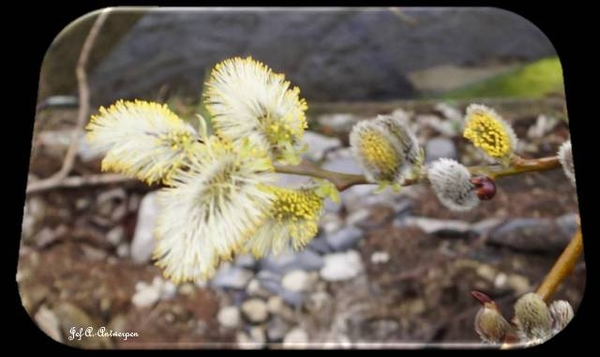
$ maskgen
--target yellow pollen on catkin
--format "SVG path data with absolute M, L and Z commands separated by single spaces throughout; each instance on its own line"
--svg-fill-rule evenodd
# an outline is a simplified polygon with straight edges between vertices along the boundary
M 481 148 L 484 152 L 490 156 L 498 159 L 507 157 L 511 154 L 513 149 L 510 136 L 505 125 L 486 112 L 479 111 L 472 114 L 464 129 L 463 136 L 471 141 L 474 146 Z
M 360 150 L 370 164 L 374 165 L 381 171 L 384 176 L 394 176 L 400 161 L 398 154 L 390 142 L 383 138 L 377 133 L 373 131 L 368 131 L 361 135 L 359 146 L 360 146 Z

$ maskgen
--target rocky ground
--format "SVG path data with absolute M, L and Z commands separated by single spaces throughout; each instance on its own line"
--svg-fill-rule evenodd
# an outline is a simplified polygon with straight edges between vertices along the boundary
M 259 260 L 243 255 L 222 267 L 212 281 L 176 286 L 162 278 L 160 270 L 151 264 L 152 231 L 158 211 L 154 199 L 156 188 L 137 183 L 53 190 L 27 198 L 17 279 L 24 307 L 41 329 L 57 341 L 87 348 L 294 348 L 311 347 L 326 348 L 406 346 L 418 347 L 429 343 L 479 342 L 472 325 L 478 307 L 468 291 L 480 289 L 496 299 L 506 316 L 511 316 L 513 302 L 523 294 L 535 289 L 575 230 L 578 209 L 575 192 L 560 169 L 546 173 L 500 179 L 496 198 L 467 213 L 454 213 L 443 208 L 429 188 L 421 186 L 406 187 L 399 193 L 372 194 L 373 186 L 356 186 L 343 192 L 341 204 L 327 203 L 318 235 L 305 250 L 291 256 L 269 257 Z M 409 118 L 425 147 L 428 160 L 449 156 L 468 164 L 481 163 L 481 158 L 468 146 L 457 130 L 463 108 L 438 105 L 404 113 Z M 360 173 L 347 148 L 347 128 L 364 117 L 354 114 L 315 114 L 306 139 L 311 148 L 305 157 L 331 170 Z M 29 180 L 46 177 L 59 168 L 68 142 L 72 111 L 48 109 L 38 117 Z M 522 143 L 519 150 L 526 157 L 552 155 L 569 134 L 566 122 L 547 115 L 525 116 L 502 111 L 514 124 Z M 578 306 L 585 286 L 585 266 L 582 260 L 556 295 Z M 87 338 L 68 340 L 72 326 L 88 327 L 137 332 L 134 338 Z M 74 174 L 98 172 L 100 158 L 92 156 L 82 142 Z M 280 182 L 290 184 L 303 181 L 298 177 L 283 174 Z

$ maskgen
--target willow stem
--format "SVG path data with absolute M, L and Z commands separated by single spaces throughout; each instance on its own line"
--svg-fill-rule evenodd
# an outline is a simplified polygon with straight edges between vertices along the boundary
M 561 283 L 573 270 L 583 250 L 583 242 L 581 228 L 580 225 L 575 234 L 560 256 L 555 263 L 550 271 L 546 276 L 537 291 L 538 296 L 539 295 L 548 303 Z
M 282 166 L 276 165 L 275 171 L 279 173 L 302 175 L 326 179 L 332 182 L 338 190 L 342 191 L 354 185 L 363 184 L 367 184 L 369 183 L 363 175 L 347 174 L 322 169 L 307 161 L 303 160 L 298 166 Z
M 547 157 L 535 159 L 524 159 L 517 156 L 511 161 L 511 165 L 507 167 L 495 165 L 472 166 L 467 169 L 473 174 L 483 174 L 488 176 L 493 179 L 530 172 L 538 172 L 551 170 L 562 167 L 557 156 Z M 309 161 L 303 160 L 298 166 L 286 166 L 276 165 L 275 172 L 282 173 L 309 176 L 326 179 L 330 181 L 336 186 L 338 190 L 342 191 L 352 186 L 362 184 L 372 184 L 362 175 L 348 174 L 321 169 Z M 423 171 L 418 179 L 406 181 L 401 184 L 404 186 L 409 186 L 415 184 L 424 182 L 427 174 Z
M 506 167 L 497 165 L 479 166 L 473 166 L 469 167 L 469 171 L 474 174 L 484 174 L 493 179 L 530 172 L 538 172 L 551 170 L 562 167 L 557 156 L 553 156 L 551 157 L 547 157 L 535 159 L 524 159 L 516 156 L 512 161 L 510 166 Z

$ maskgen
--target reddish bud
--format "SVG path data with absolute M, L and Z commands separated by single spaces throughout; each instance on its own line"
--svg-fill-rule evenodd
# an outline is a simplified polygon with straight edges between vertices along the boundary
M 496 187 L 495 183 L 492 178 L 487 176 L 481 175 L 479 176 L 475 176 L 470 179 L 471 183 L 475 186 L 477 195 L 480 200 L 490 200 L 495 196 L 496 192 Z

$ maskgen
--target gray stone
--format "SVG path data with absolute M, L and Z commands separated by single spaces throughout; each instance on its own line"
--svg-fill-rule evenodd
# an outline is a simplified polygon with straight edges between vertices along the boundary
M 310 281 L 309 276 L 307 272 L 303 270 L 294 270 L 285 274 L 282 279 L 281 284 L 282 282 L 282 287 L 286 289 L 291 291 L 300 292 L 308 290 L 310 286 Z
M 308 248 L 310 248 L 310 250 L 313 250 L 318 253 L 323 254 L 329 253 L 332 252 L 332 248 L 330 247 L 329 246 L 325 240 L 324 235 L 319 235 L 311 240 L 309 244 L 308 243 Z
M 259 265 L 260 269 L 264 270 L 268 270 L 282 274 L 287 272 L 298 267 L 298 259 L 296 254 L 290 253 L 283 253 L 278 255 L 271 254 L 259 261 Z
M 336 113 L 334 114 L 330 114 L 322 115 L 317 118 L 318 123 L 321 125 L 331 129 L 336 132 L 349 132 L 352 128 L 360 119 L 357 115 L 342 113 Z
M 281 288 L 278 293 L 278 297 L 279 295 L 286 303 L 295 307 L 301 306 L 303 304 L 305 295 L 303 293 L 295 291 L 291 291 L 281 287 Z
M 568 237 L 573 237 L 577 230 L 578 225 L 577 222 L 578 218 L 578 214 L 574 213 L 568 213 L 556 218 L 556 222 L 561 231 Z
M 325 264 L 320 273 L 321 278 L 327 281 L 339 281 L 352 279 L 363 271 L 363 264 L 360 255 L 354 249 L 346 252 L 331 254 L 324 256 Z
M 120 39 L 100 64 L 90 70 L 90 84 L 93 103 L 108 103 L 121 98 L 140 97 L 156 91 L 165 83 L 175 83 L 190 94 L 199 95 L 201 88 L 198 84 L 215 63 L 233 55 L 251 55 L 259 60 L 264 61 L 276 71 L 285 73 L 307 98 L 317 98 L 321 101 L 360 100 L 378 100 L 412 96 L 414 90 L 407 78 L 408 73 L 442 64 L 475 65 L 494 58 L 515 58 L 528 61 L 556 54 L 553 46 L 544 34 L 528 20 L 512 12 L 493 8 L 422 8 L 402 9 L 403 13 L 419 25 L 414 27 L 411 21 L 404 21 L 387 8 L 373 9 L 344 9 L 329 11 L 318 9 L 265 11 L 261 9 L 250 11 L 238 9 L 233 10 L 170 11 L 158 9 L 150 11 L 125 33 L 115 33 Z
M 223 308 L 219 311 L 217 315 L 217 319 L 220 325 L 226 328 L 234 328 L 239 327 L 241 320 L 240 310 L 235 306 L 228 306 Z
M 283 187 L 297 187 L 305 185 L 310 182 L 310 177 L 301 175 L 285 174 L 278 173 L 274 176 L 276 177 L 275 185 Z
M 440 158 L 444 158 L 457 159 L 457 150 L 453 141 L 450 139 L 443 137 L 438 137 L 428 140 L 425 146 L 426 163 L 436 160 Z
M 355 211 L 346 217 L 346 224 L 352 226 L 356 226 L 358 225 L 369 218 L 371 214 L 370 210 L 366 208 L 362 208 Z
M 470 228 L 470 231 L 477 236 L 484 234 L 499 226 L 505 220 L 500 218 L 487 218 L 472 224 Z
M 355 159 L 351 157 L 345 158 L 338 158 L 330 159 L 328 155 L 328 157 L 321 167 L 326 170 L 343 173 L 352 174 L 362 174 L 363 172 Z
M 303 136 L 304 143 L 308 145 L 308 151 L 302 156 L 313 161 L 318 161 L 322 159 L 328 151 L 341 147 L 342 143 L 339 138 L 325 136 L 311 131 L 306 131 Z
M 283 339 L 286 333 L 289 328 L 289 324 L 282 318 L 278 316 L 274 316 L 268 323 L 266 332 L 268 340 L 271 342 L 282 342 Z
M 159 208 L 156 201 L 156 192 L 151 192 L 142 199 L 138 213 L 137 222 L 131 245 L 131 250 L 130 252 L 132 260 L 138 263 L 146 263 L 150 261 L 155 244 L 155 240 L 154 231 L 159 212 Z
M 244 301 L 241 306 L 241 310 L 243 314 L 248 321 L 252 323 L 261 323 L 267 320 L 268 316 L 268 311 L 266 303 L 263 300 L 254 298 Z
M 362 238 L 364 232 L 360 229 L 352 226 L 348 226 L 334 233 L 326 235 L 326 241 L 330 247 L 331 247 L 336 251 L 342 251 L 352 247 L 356 245 L 358 241 Z
M 253 278 L 248 284 L 246 289 L 246 293 L 251 297 L 257 297 L 266 298 L 270 295 L 268 291 L 263 288 L 259 280 L 255 278 Z
M 524 218 L 522 219 L 514 219 L 508 222 L 497 229 L 493 230 L 490 234 L 488 242 L 490 244 L 506 246 L 518 250 L 530 252 L 549 252 L 556 253 L 562 251 L 572 237 L 567 235 L 560 229 L 555 221 L 551 219 Z
M 236 257 L 234 263 L 237 267 L 244 268 L 252 270 L 256 265 L 256 259 L 250 254 L 241 254 Z
M 211 282 L 212 285 L 220 288 L 239 289 L 239 290 L 244 289 L 252 278 L 254 274 L 249 270 L 229 265 L 223 265 L 217 272 Z
M 300 327 L 294 327 L 284 336 L 283 343 L 283 347 L 286 349 L 304 349 L 308 347 L 309 338 L 308 334 L 305 330 Z
M 309 249 L 305 249 L 305 250 L 298 252 L 296 255 L 298 262 L 298 267 L 306 271 L 313 271 L 321 269 L 324 264 L 323 258 L 320 255 Z
M 457 220 L 443 220 L 421 217 L 408 217 L 402 222 L 406 226 L 414 226 L 420 228 L 424 233 L 430 234 L 460 236 L 465 235 L 469 232 L 470 224 L 466 222 Z

